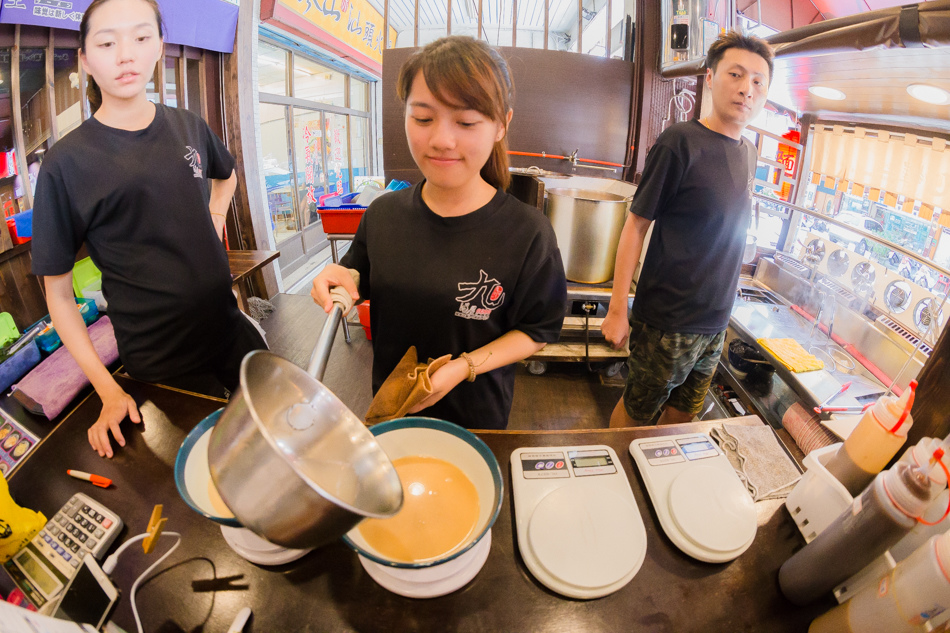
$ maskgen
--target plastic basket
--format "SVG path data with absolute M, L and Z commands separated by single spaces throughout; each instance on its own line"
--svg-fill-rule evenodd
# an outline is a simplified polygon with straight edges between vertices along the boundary
M 61 344 L 61 339 L 53 326 L 49 315 L 47 315 L 30 326 L 26 331 L 30 331 L 34 326 L 42 322 L 50 326 L 39 334 L 35 340 L 41 351 L 48 354 L 56 350 Z M 98 319 L 99 312 L 94 299 L 75 298 L 77 306 L 87 327 Z
M 18 339 L 20 334 L 10 313 L 4 312 L 0 314 L 0 347 Z
M 358 227 L 362 216 L 367 207 L 353 204 L 346 204 L 338 207 L 318 207 L 318 212 L 323 223 L 323 230 L 328 234 L 351 234 L 355 233 Z
M 93 298 L 85 296 L 84 291 L 87 290 L 97 291 L 101 289 L 101 273 L 89 257 L 81 260 L 74 265 L 73 274 L 73 288 L 76 296 L 82 298 Z
M 367 340 L 372 340 L 371 334 L 370 317 L 370 301 L 365 301 L 356 306 L 359 319 L 359 321 L 365 333 Z

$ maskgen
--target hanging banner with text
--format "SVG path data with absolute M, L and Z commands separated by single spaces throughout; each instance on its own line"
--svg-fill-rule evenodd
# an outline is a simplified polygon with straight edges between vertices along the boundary
M 227 53 L 232 52 L 234 43 L 239 8 L 236 0 L 158 0 L 165 24 L 165 42 Z M 83 13 L 93 0 L 0 0 L 0 23 L 30 25 L 78 31 Z
M 277 5 L 292 12 L 327 35 L 341 43 L 357 54 L 381 67 L 384 46 L 383 17 L 367 0 L 277 0 Z M 395 43 L 396 29 L 390 28 L 390 48 Z M 292 23 L 287 26 L 297 26 Z

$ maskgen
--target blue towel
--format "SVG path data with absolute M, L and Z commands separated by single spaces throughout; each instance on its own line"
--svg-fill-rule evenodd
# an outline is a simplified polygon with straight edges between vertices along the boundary
M 4 392 L 15 382 L 25 375 L 40 362 L 40 351 L 35 339 L 34 339 L 1 364 L 0 365 L 0 393 Z

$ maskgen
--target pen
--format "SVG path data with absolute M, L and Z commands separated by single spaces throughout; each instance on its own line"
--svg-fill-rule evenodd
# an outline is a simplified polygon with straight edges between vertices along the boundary
M 251 609 L 248 607 L 243 607 L 238 613 L 228 630 L 228 633 L 241 633 L 247 621 L 251 614 Z
M 98 475 L 86 473 L 84 472 L 70 469 L 66 471 L 68 475 L 78 479 L 88 481 L 99 487 L 106 488 L 112 484 L 112 480 Z

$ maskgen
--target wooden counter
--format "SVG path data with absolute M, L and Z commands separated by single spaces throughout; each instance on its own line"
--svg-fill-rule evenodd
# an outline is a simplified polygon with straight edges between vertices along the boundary
M 93 393 L 43 442 L 11 478 L 10 489 L 17 502 L 51 516 L 75 491 L 82 491 L 118 513 L 127 524 L 120 541 L 143 531 L 154 503 L 163 503 L 168 530 L 182 533 L 184 540 L 159 574 L 142 587 L 137 596 L 146 631 L 224 631 L 242 605 L 255 611 L 247 631 L 274 633 L 289 631 L 543 631 L 805 632 L 811 619 L 832 605 L 832 599 L 807 609 L 794 607 L 779 595 L 777 568 L 804 542 L 779 501 L 757 503 L 760 528 L 751 549 L 729 564 L 702 564 L 679 552 L 664 535 L 627 449 L 631 440 L 648 435 L 707 429 L 708 423 L 659 428 L 568 432 L 488 432 L 480 434 L 500 462 L 506 486 L 503 506 L 493 530 L 492 548 L 485 566 L 472 582 L 452 595 L 430 600 L 405 599 L 380 588 L 362 569 L 355 554 L 340 541 L 316 551 L 296 562 L 279 568 L 260 568 L 241 559 L 224 543 L 217 525 L 196 515 L 180 500 L 172 476 L 177 449 L 188 431 L 223 403 L 219 401 L 118 377 L 120 384 L 139 402 L 144 424 L 122 426 L 129 444 L 111 460 L 100 459 L 87 444 L 86 429 L 97 417 L 101 403 Z M 612 446 L 630 480 L 647 531 L 648 546 L 645 563 L 631 582 L 615 594 L 593 601 L 565 600 L 533 580 L 520 558 L 514 533 L 509 468 L 510 451 L 522 446 L 549 446 L 596 443 Z M 123 594 L 112 617 L 126 631 L 135 631 L 128 594 L 133 581 L 155 558 L 133 548 L 123 555 L 112 577 Z M 66 467 L 110 477 L 115 486 L 104 490 L 68 478 Z M 157 550 L 163 552 L 169 541 L 162 539 Z M 744 418 L 742 423 L 759 424 L 756 418 Z

